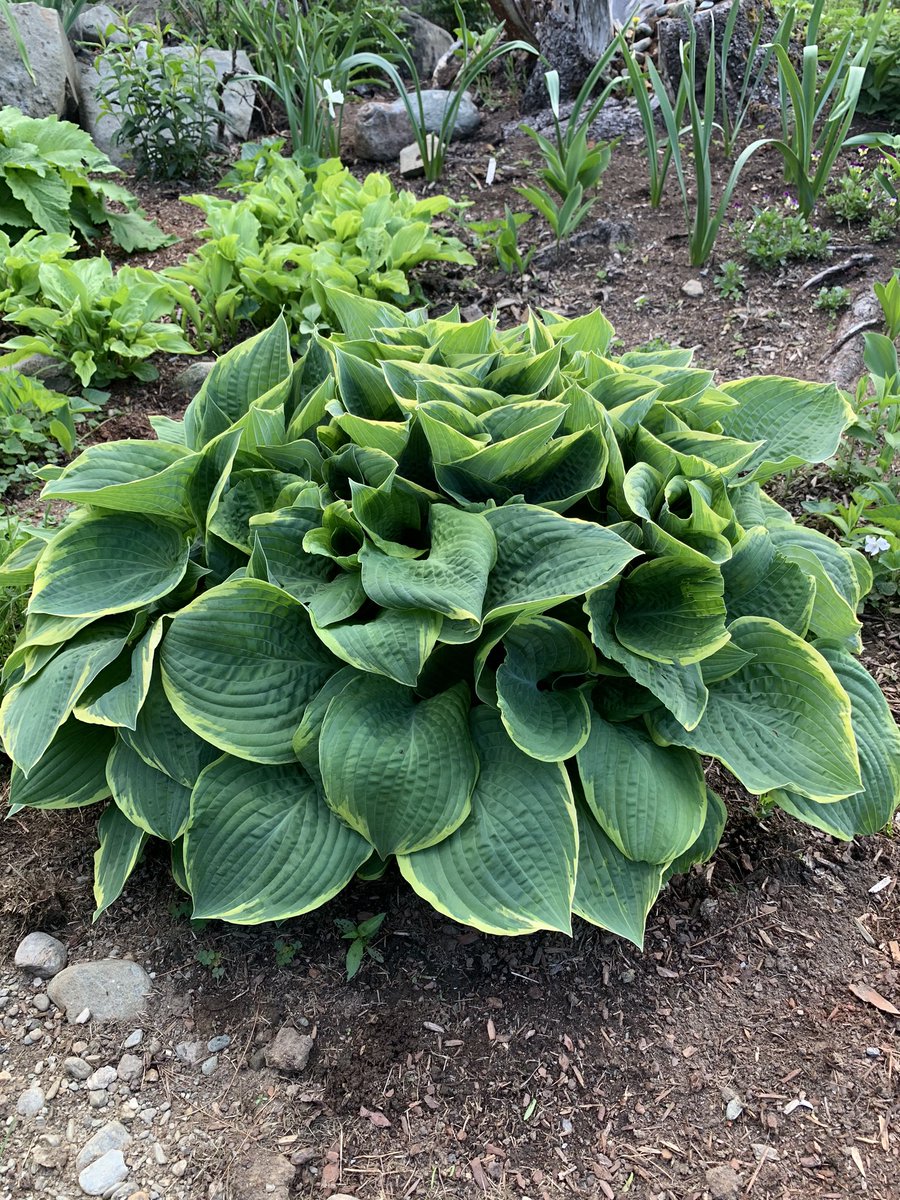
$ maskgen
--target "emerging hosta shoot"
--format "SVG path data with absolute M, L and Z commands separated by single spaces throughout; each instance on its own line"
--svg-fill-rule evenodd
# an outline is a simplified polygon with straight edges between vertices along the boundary
M 712 855 L 726 819 L 722 800 L 706 786 L 701 755 L 716 758 L 754 792 L 839 838 L 881 829 L 898 803 L 900 739 L 880 691 L 853 655 L 860 649 L 857 607 L 872 578 L 865 557 L 795 523 L 760 487 L 776 473 L 833 456 L 852 411 L 838 388 L 769 376 L 718 385 L 681 350 L 609 356 L 612 329 L 599 312 L 570 321 L 545 313 L 503 333 L 489 320 L 434 319 L 329 289 L 344 334 L 313 341 L 294 366 L 282 321 L 222 357 L 181 422 L 156 418 L 157 440 L 94 445 L 64 470 L 47 469 L 45 496 L 79 506 L 51 540 L 31 540 L 5 563 L 0 583 L 32 581 L 26 628 L 6 664 L 0 732 L 13 763 L 11 805 L 55 808 L 109 801 L 100 820 L 95 891 L 100 911 L 118 896 L 149 837 L 170 841 L 175 879 L 192 895 L 195 915 L 246 924 L 287 918 L 326 903 L 359 872 L 373 878 L 393 856 L 413 889 L 448 917 L 498 935 L 570 929 L 572 913 L 640 943 L 647 913 L 668 877 Z

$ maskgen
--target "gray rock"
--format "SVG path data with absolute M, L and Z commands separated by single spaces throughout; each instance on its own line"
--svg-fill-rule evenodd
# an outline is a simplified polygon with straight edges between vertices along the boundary
M 406 28 L 406 43 L 421 80 L 425 81 L 430 79 L 438 63 L 453 44 L 454 38 L 449 32 L 427 20 L 417 13 L 405 10 L 401 15 L 401 19 Z
M 265 1061 L 269 1067 L 288 1072 L 299 1072 L 306 1068 L 314 1043 L 313 1038 L 306 1034 L 301 1034 L 293 1025 L 285 1025 L 278 1032 L 265 1051 Z
M 78 1182 L 83 1192 L 90 1196 L 103 1196 L 106 1192 L 125 1180 L 129 1172 L 121 1150 L 113 1149 L 104 1154 L 82 1170 L 79 1175 Z
M 84 1059 L 72 1056 L 65 1059 L 63 1063 L 63 1069 L 66 1075 L 75 1080 L 84 1082 L 92 1073 L 92 1067 Z
M 80 1171 L 111 1151 L 124 1151 L 131 1144 L 132 1138 L 128 1130 L 118 1121 L 111 1121 L 96 1132 L 85 1145 L 76 1157 L 76 1169 Z
M 21 1093 L 16 1104 L 16 1111 L 18 1115 L 25 1117 L 36 1116 L 44 1106 L 45 1098 L 43 1090 L 37 1086 L 32 1086 Z
M 176 1057 L 182 1062 L 188 1065 L 195 1065 L 202 1061 L 205 1053 L 203 1043 L 197 1041 L 192 1042 L 183 1042 L 176 1045 L 175 1050 Z
M 61 1139 L 56 1135 L 45 1135 L 34 1147 L 31 1152 L 31 1158 L 34 1163 L 48 1170 L 60 1170 L 66 1165 L 69 1155 L 67 1147 L 61 1143 Z
M 423 159 L 419 147 L 415 142 L 401 149 L 399 157 L 399 170 L 402 178 L 415 178 L 423 176 L 425 171 Z M 435 135 L 427 135 L 429 139 Z
M 41 992 L 34 996 L 31 1002 L 33 1007 L 38 1011 L 43 1013 L 48 1011 L 50 1007 L 50 1003 L 49 999 L 45 993 Z
M 0 367 L 0 371 L 11 370 L 27 376 L 37 378 L 53 390 L 65 391 L 75 379 L 74 373 L 68 364 L 47 355 L 36 353 L 21 359 L 9 367 Z M 65 957 L 61 964 L 65 967 Z
M 119 1080 L 128 1084 L 134 1084 L 139 1083 L 143 1075 L 144 1065 L 143 1058 L 127 1052 L 121 1058 L 116 1069 L 116 1075 Z
M 130 1050 L 140 1045 L 143 1038 L 143 1030 L 139 1029 L 134 1029 L 124 1041 L 122 1045 L 124 1050 Z
M 283 1154 L 255 1148 L 247 1158 L 235 1164 L 231 1172 L 231 1200 L 259 1200 L 264 1196 L 269 1200 L 288 1200 L 290 1187 L 296 1175 L 296 1169 Z
M 125 43 L 129 39 L 120 27 L 121 17 L 115 10 L 103 3 L 85 7 L 75 19 L 69 31 L 70 40 L 75 44 L 82 43 L 93 45 L 101 45 L 105 42 L 114 43 Z
M 705 1174 L 705 1182 L 712 1200 L 735 1200 L 741 1189 L 741 1178 L 731 1167 L 723 1164 L 708 1169 Z
M 79 103 L 79 78 L 75 61 L 59 15 L 54 9 L 30 2 L 11 4 L 10 9 L 32 70 L 33 79 L 23 61 L 7 16 L 0 9 L 0 106 L 14 105 L 31 117 L 40 118 L 53 115 L 64 117 L 75 114 Z
M 698 298 L 704 295 L 704 290 L 702 282 L 696 279 L 685 281 L 681 288 L 682 293 L 690 298 Z
M 200 389 L 215 365 L 215 360 L 196 360 L 179 372 L 174 381 L 174 386 L 178 393 L 188 399 L 193 398 Z
M 207 1043 L 207 1050 L 212 1054 L 216 1054 L 226 1049 L 230 1046 L 232 1039 L 230 1035 L 223 1034 L 212 1037 Z
M 742 1114 L 744 1110 L 741 1101 L 735 1097 L 728 1101 L 726 1108 L 726 1119 L 730 1121 L 736 1121 Z
M 42 979 L 49 979 L 57 974 L 65 967 L 67 960 L 67 949 L 57 938 L 42 932 L 31 932 L 19 943 L 15 955 L 15 966 L 27 974 Z M 17 364 L 17 370 L 22 370 L 22 364 Z M 48 360 L 56 366 L 55 360 Z
M 358 112 L 355 134 L 355 151 L 360 158 L 373 161 L 392 161 L 397 159 L 402 149 L 415 140 L 413 127 L 401 98 L 390 103 L 369 102 L 361 106 Z M 426 89 L 421 92 L 425 130 L 437 134 L 452 93 L 437 89 Z M 459 138 L 470 136 L 479 127 L 481 119 L 480 113 L 470 95 L 464 92 L 457 113 L 452 137 Z M 416 98 L 412 96 L 413 111 L 418 112 Z
M 123 166 L 127 160 L 126 147 L 119 146 L 117 136 L 122 123 L 114 114 L 102 113 L 97 91 L 111 71 L 110 65 L 101 55 L 92 62 L 77 62 L 80 80 L 80 94 L 81 98 L 80 115 L 81 124 L 91 136 L 95 144 L 118 166 Z
M 217 1055 L 212 1055 L 203 1062 L 201 1066 L 201 1071 L 204 1076 L 209 1076 L 217 1069 L 219 1060 Z
M 88 1090 L 95 1091 L 104 1091 L 108 1088 L 110 1084 L 116 1080 L 117 1076 L 116 1068 L 111 1066 L 104 1066 L 93 1072 L 86 1081 L 86 1086 Z
M 67 1019 L 73 1023 L 86 1008 L 94 1021 L 133 1020 L 144 1012 L 152 984 L 148 975 L 140 965 L 132 961 L 121 959 L 106 959 L 95 962 L 83 962 L 68 967 L 53 978 L 47 992 L 56 1005 L 66 1011 Z

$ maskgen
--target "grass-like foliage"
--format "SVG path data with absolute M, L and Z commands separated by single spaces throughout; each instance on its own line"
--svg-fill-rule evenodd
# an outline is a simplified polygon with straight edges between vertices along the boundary
M 545 313 L 503 333 L 489 320 L 432 319 L 332 289 L 325 298 L 345 333 L 313 341 L 294 366 L 282 320 L 222 357 L 181 421 L 154 419 L 159 439 L 94 445 L 63 470 L 45 468 L 45 496 L 78 506 L 52 539 L 26 542 L 3 567 L 0 585 L 31 582 L 26 628 L 6 664 L 0 734 L 13 763 L 11 806 L 78 807 L 113 797 L 100 819 L 95 885 L 99 912 L 118 895 L 150 836 L 171 842 L 175 878 L 192 895 L 195 916 L 246 924 L 286 918 L 326 903 L 359 871 L 371 879 L 392 856 L 413 888 L 448 917 L 495 934 L 570 929 L 572 913 L 641 943 L 646 914 L 667 878 L 712 854 L 726 818 L 723 803 L 705 784 L 701 755 L 716 757 L 752 791 L 840 838 L 881 829 L 895 809 L 900 781 L 900 739 L 880 690 L 859 663 L 858 603 L 872 580 L 864 556 L 796 524 L 760 487 L 779 472 L 833 456 L 853 411 L 836 387 L 767 376 L 718 385 L 680 349 L 609 357 L 612 329 L 599 312 L 570 321 Z

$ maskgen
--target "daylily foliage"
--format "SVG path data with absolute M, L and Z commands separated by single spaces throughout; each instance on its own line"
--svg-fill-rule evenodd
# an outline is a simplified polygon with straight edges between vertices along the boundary
M 794 522 L 760 487 L 778 472 L 832 456 L 853 413 L 836 387 L 767 376 L 718 386 L 680 350 L 610 356 L 611 328 L 599 312 L 569 321 L 544 312 L 502 333 L 491 320 L 432 319 L 331 289 L 325 299 L 345 333 L 313 341 L 294 366 L 283 321 L 223 356 L 181 421 L 154 419 L 158 440 L 94 445 L 62 471 L 47 469 L 44 496 L 79 506 L 59 532 L 21 547 L 3 567 L 0 582 L 32 582 L 26 627 L 6 666 L 0 733 L 14 765 L 10 802 L 50 809 L 112 799 L 101 818 L 95 889 L 100 911 L 118 895 L 149 836 L 171 841 L 175 879 L 192 894 L 196 916 L 245 923 L 284 919 L 324 904 L 359 871 L 372 878 L 392 856 L 413 888 L 449 918 L 498 934 L 570 929 L 572 913 L 640 943 L 647 913 L 667 878 L 712 855 L 725 824 L 724 804 L 706 785 L 701 756 L 717 758 L 751 790 L 840 838 L 878 830 L 892 817 L 900 787 L 900 738 L 881 692 L 859 663 L 858 603 L 872 581 L 865 558 Z

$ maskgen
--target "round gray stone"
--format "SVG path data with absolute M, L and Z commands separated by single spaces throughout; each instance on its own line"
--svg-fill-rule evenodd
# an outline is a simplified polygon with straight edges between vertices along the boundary
M 95 962 L 78 963 L 66 968 L 53 978 L 48 987 L 48 993 L 55 1004 L 64 1010 L 70 1023 L 76 1022 L 79 1015 L 86 1009 L 94 1021 L 132 1020 L 145 1012 L 147 999 L 152 987 L 151 979 L 141 966 L 133 961 L 118 959 L 105 959 Z
M 121 1150 L 113 1149 L 104 1154 L 82 1170 L 79 1175 L 78 1182 L 83 1192 L 90 1196 L 101 1196 L 126 1179 L 129 1170 L 126 1164 Z
M 45 1097 L 41 1087 L 33 1086 L 22 1092 L 16 1103 L 16 1111 L 18 1115 L 25 1117 L 36 1116 L 45 1105 Z
M 61 941 L 46 933 L 37 931 L 29 934 L 20 942 L 15 954 L 15 966 L 29 975 L 43 979 L 51 979 L 67 965 L 67 950 Z

